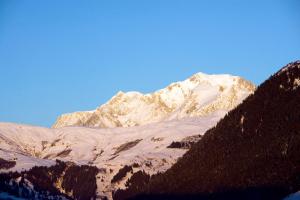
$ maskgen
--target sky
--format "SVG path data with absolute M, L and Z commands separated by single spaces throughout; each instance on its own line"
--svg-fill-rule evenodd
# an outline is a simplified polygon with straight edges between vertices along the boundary
M 230 0 L 224 1 L 218 0 L 101 0 L 93 1 L 59 0 L 39 1 L 0 0 L 0 121 L 51 127 L 59 114 L 82 110 L 92 110 L 104 103 L 119 91 L 137 91 L 148 93 L 164 87 L 173 82 L 183 80 L 197 72 L 212 74 L 231 74 L 241 76 L 258 85 L 286 64 L 292 61 L 300 59 L 300 0 Z

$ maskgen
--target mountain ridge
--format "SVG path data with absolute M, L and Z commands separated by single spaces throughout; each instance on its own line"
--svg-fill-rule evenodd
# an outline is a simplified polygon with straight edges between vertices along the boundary
M 169 85 L 165 88 L 152 93 L 144 94 L 133 91 L 125 93 L 120 91 L 107 102 L 96 109 L 91 111 L 82 111 L 60 115 L 52 127 L 55 128 L 70 126 L 81 126 L 107 128 L 120 127 L 129 127 L 142 125 L 146 124 L 174 119 L 181 119 L 187 117 L 193 117 L 209 115 L 217 110 L 224 110 L 228 111 L 235 107 L 239 102 L 255 90 L 255 85 L 248 81 L 240 77 L 226 74 L 220 75 L 209 75 L 202 73 L 198 73 L 185 80 L 173 83 Z

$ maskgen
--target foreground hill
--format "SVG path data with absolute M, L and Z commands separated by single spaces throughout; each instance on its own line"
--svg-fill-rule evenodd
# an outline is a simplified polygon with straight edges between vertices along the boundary
M 81 112 L 77 112 L 63 115 L 59 117 L 53 126 L 55 128 L 70 126 L 75 126 L 98 127 L 104 128 L 111 127 L 129 127 L 143 125 L 151 123 L 185 118 L 186 117 L 208 116 L 219 111 L 228 111 L 232 109 L 241 102 L 241 101 L 255 90 L 255 86 L 251 83 L 237 76 L 225 75 L 208 75 L 201 73 L 194 75 L 185 81 L 173 83 L 167 87 L 151 94 L 142 94 L 138 92 L 130 92 L 126 93 L 120 92 L 109 101 L 93 111 Z
M 242 104 L 232 111 L 213 128 L 206 132 L 202 139 L 196 144 L 170 169 L 165 173 L 153 176 L 149 180 L 149 176 L 143 173 L 136 174 L 127 184 L 129 188 L 117 191 L 114 195 L 114 199 L 125 199 L 129 197 L 144 198 L 174 198 L 221 199 L 281 199 L 290 193 L 300 190 L 300 70 L 300 61 L 289 64 L 258 87 L 255 93 L 247 98 Z

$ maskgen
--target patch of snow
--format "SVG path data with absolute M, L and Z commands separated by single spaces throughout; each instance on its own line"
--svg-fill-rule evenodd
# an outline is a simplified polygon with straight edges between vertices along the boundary
M 240 124 L 243 125 L 245 119 L 244 115 L 242 115 L 240 120 Z
M 294 78 L 293 88 L 294 90 L 298 88 L 300 85 L 300 78 L 296 78 L 295 80 Z
M 300 192 L 295 192 L 297 193 L 292 194 L 282 200 L 300 200 Z
M 7 169 L 0 169 L 0 173 L 4 172 L 15 171 L 19 172 L 23 171 L 28 170 L 35 166 L 48 166 L 55 165 L 55 161 L 54 160 L 40 159 L 29 155 L 24 152 L 24 153 L 13 151 L 15 150 L 9 150 L 0 148 L 0 158 L 10 161 L 14 161 L 17 163 L 16 164 L 13 168 Z M 14 149 L 13 146 L 12 149 Z M 1 147 L 1 143 L 0 145 Z

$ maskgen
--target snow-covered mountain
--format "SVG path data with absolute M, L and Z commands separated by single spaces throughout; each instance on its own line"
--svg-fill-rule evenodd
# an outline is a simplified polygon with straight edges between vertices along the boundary
M 152 94 L 145 95 L 135 92 L 119 93 L 107 103 L 101 106 L 95 111 L 67 114 L 60 117 L 52 128 L 46 128 L 7 123 L 0 123 L 0 158 L 4 159 L 1 167 L 0 161 L 0 172 L 16 171 L 21 172 L 28 170 L 35 166 L 40 166 L 60 168 L 61 163 L 55 167 L 57 159 L 62 161 L 75 163 L 75 165 L 86 165 L 98 167 L 96 183 L 98 200 L 104 196 L 111 198 L 111 192 L 124 187 L 127 180 L 136 172 L 142 170 L 149 174 L 166 171 L 182 156 L 193 143 L 197 142 L 206 131 L 212 127 L 230 110 L 235 107 L 245 98 L 255 90 L 255 86 L 249 82 L 239 77 L 227 75 L 207 75 L 199 73 L 184 81 L 175 83 Z M 53 184 L 61 193 L 73 198 L 75 194 L 70 194 L 61 185 L 65 172 L 55 175 L 60 178 Z M 68 185 L 75 185 L 67 177 Z M 67 170 L 70 164 L 65 164 Z M 30 176 L 27 173 L 23 177 Z M 45 174 L 49 173 L 44 169 Z
M 165 88 L 150 94 L 144 94 L 137 92 L 130 92 L 126 93 L 120 92 L 105 104 L 93 111 L 77 112 L 63 115 L 59 117 L 53 126 L 55 128 L 70 126 L 76 126 L 99 127 L 104 128 L 111 127 L 129 127 L 143 125 L 156 122 L 166 121 L 174 119 L 181 119 L 186 117 L 207 116 L 219 110 L 227 111 L 231 110 L 250 94 L 254 92 L 255 86 L 251 83 L 237 76 L 225 75 L 210 75 L 198 73 L 184 81 L 173 83 Z

